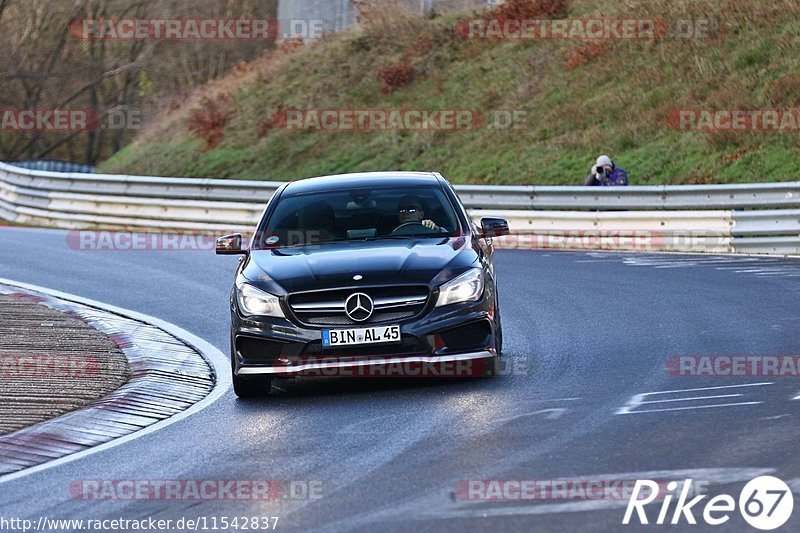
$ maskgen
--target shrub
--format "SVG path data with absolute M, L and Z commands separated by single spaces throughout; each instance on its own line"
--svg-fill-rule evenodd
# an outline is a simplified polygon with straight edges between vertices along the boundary
M 567 70 L 572 70 L 580 66 L 590 62 L 606 54 L 609 48 L 608 43 L 604 41 L 594 41 L 589 43 L 573 46 L 569 57 L 565 65 Z
M 383 93 L 388 94 L 393 92 L 397 89 L 410 83 L 416 78 L 416 70 L 404 60 L 395 64 L 385 66 L 379 69 L 378 76 L 382 83 L 381 89 Z
M 269 131 L 276 128 L 285 127 L 287 119 L 287 111 L 285 107 L 279 106 L 274 114 L 270 117 L 263 119 L 259 122 L 258 131 L 259 138 L 266 136 Z
M 429 36 L 423 36 L 411 46 L 406 51 L 399 62 L 380 68 L 378 72 L 378 76 L 382 83 L 381 91 L 388 95 L 395 90 L 410 83 L 415 80 L 418 74 L 418 70 L 413 65 L 414 61 L 425 51 L 430 49 L 433 45 L 433 39 Z
M 200 102 L 200 107 L 191 110 L 187 122 L 187 127 L 189 131 L 194 133 L 206 142 L 206 150 L 210 150 L 218 145 L 223 138 L 223 130 L 235 113 L 232 96 L 228 93 L 218 92 L 215 99 L 204 95 Z

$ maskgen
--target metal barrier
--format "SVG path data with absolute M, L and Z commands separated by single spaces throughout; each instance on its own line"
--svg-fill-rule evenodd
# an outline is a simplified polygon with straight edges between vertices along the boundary
M 95 166 L 62 161 L 50 160 L 35 160 L 33 161 L 5 161 L 6 164 L 15 166 L 31 170 L 37 170 L 57 172 L 88 173 L 93 173 L 97 170 Z
M 504 186 L 456 186 L 457 192 L 476 220 L 484 216 L 500 216 L 509 220 L 513 235 L 497 241 L 505 248 L 577 248 L 656 251 L 734 252 L 800 255 L 800 182 L 690 186 L 640 186 L 621 188 Z M 0 218 L 24 224 L 76 229 L 183 231 L 219 233 L 252 229 L 279 182 L 62 173 L 28 170 L 0 163 Z
M 714 185 L 650 186 L 608 187 L 560 187 L 512 186 L 458 186 L 460 197 L 468 207 L 488 206 L 500 209 L 521 209 L 582 210 L 586 209 L 621 210 L 643 209 L 647 210 L 740 209 L 800 208 L 800 182 Z

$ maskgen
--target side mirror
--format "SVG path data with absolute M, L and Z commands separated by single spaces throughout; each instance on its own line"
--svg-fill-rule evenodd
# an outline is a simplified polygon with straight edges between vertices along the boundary
M 231 234 L 218 238 L 216 241 L 216 246 L 215 250 L 217 255 L 234 255 L 245 254 L 248 252 L 242 249 L 242 234 Z
M 488 238 L 497 237 L 501 237 L 510 234 L 508 223 L 505 219 L 497 218 L 481 218 L 481 225 L 484 237 Z

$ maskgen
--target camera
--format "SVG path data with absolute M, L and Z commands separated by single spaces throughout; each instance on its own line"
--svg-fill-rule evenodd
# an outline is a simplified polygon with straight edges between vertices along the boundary
M 605 172 L 605 168 L 602 166 L 597 166 L 596 168 L 596 172 L 598 175 L 606 173 Z

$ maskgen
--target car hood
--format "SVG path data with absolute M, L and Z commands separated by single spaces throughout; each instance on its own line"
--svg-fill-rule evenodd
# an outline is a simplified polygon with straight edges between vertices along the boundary
M 439 285 L 479 262 L 478 254 L 466 237 L 452 238 L 410 238 L 405 240 L 363 241 L 252 251 L 242 273 L 251 283 L 273 294 L 279 294 L 330 288 L 367 286 L 386 284 L 422 284 L 430 286 Z M 353 280 L 356 275 L 362 276 L 362 280 Z

